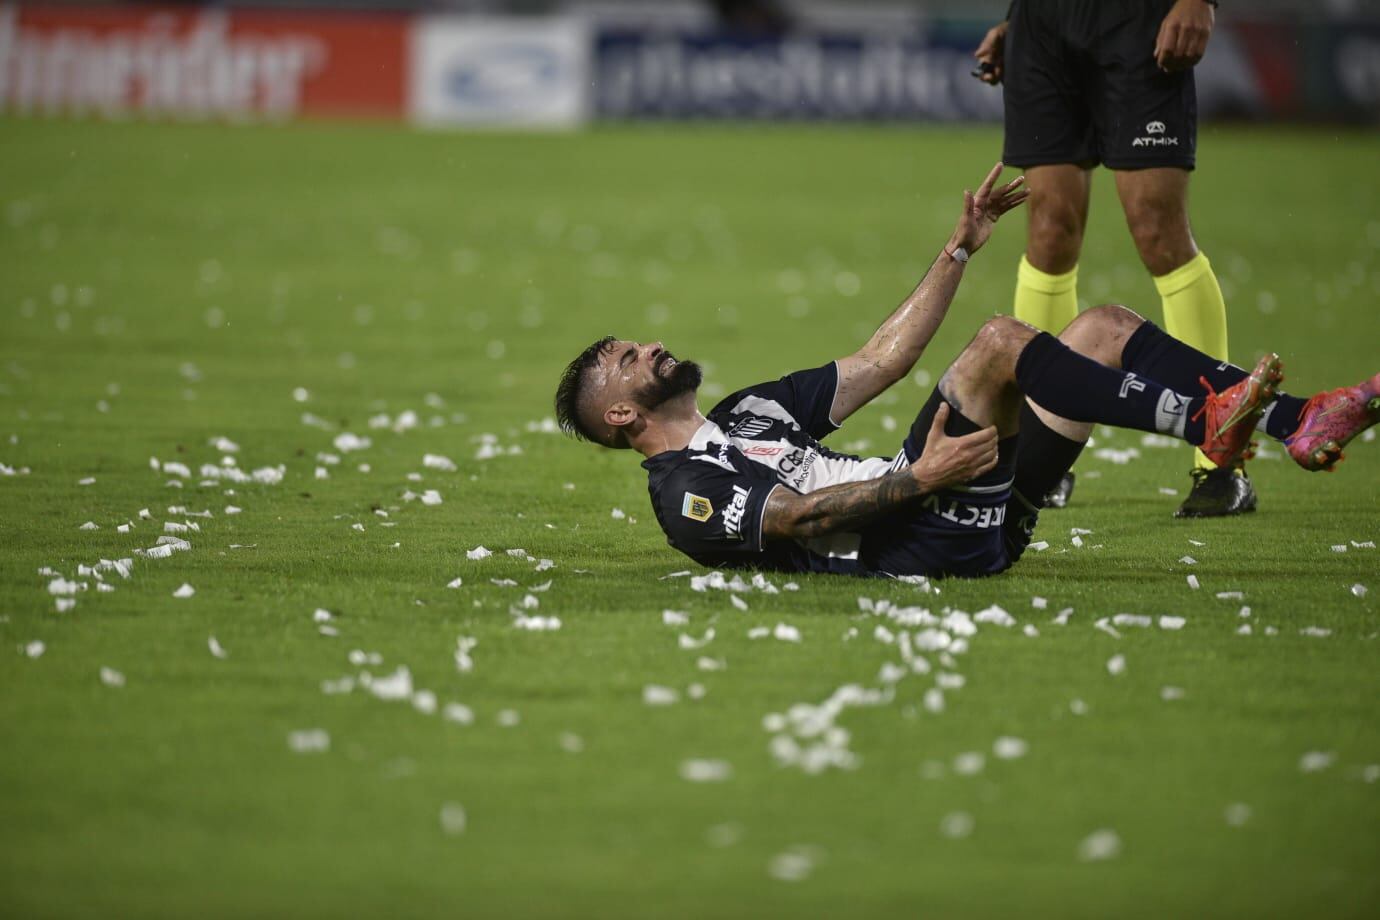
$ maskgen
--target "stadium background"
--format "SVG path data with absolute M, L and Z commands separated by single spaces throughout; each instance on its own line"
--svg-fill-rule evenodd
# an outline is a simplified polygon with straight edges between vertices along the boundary
M 652 521 L 634 459 L 570 444 L 551 432 L 550 397 L 560 366 L 604 332 L 656 337 L 707 365 L 707 397 L 853 349 L 919 277 L 950 229 L 959 195 L 999 154 L 1000 95 L 970 77 L 972 48 L 1006 3 L 513 3 L 303 4 L 0 4 L 0 912 L 8 916 L 165 915 L 860 916 L 1373 915 L 1380 900 L 1379 458 L 1373 440 L 1355 443 L 1337 475 L 1304 477 L 1270 444 L 1252 467 L 1262 511 L 1242 521 L 1172 522 L 1187 455 L 1130 432 L 1097 431 L 1072 509 L 1041 522 L 1047 548 L 1001 579 L 923 588 L 801 577 L 797 589 L 694 590 Z M 1356 381 L 1378 369 L 1380 12 L 1373 3 L 1224 2 L 1198 82 L 1205 117 L 1193 190 L 1195 230 L 1220 273 L 1237 361 L 1279 349 L 1296 392 Z M 852 420 L 833 446 L 887 454 L 936 377 L 983 317 L 1008 308 L 1024 228 L 1012 220 L 975 259 L 948 322 L 912 377 Z M 1084 303 L 1118 299 L 1154 315 L 1157 295 L 1134 254 L 1107 177 L 1098 176 L 1081 278 Z M 910 607 L 988 613 L 971 637 L 958 617 L 942 637 L 905 621 Z M 886 692 L 870 706 L 821 707 L 850 684 Z M 924 651 L 925 672 L 899 650 L 962 638 L 969 648 Z M 99 560 L 134 559 L 127 579 Z

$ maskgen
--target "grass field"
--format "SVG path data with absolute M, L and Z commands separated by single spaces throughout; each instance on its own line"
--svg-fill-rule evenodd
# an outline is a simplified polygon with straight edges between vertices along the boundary
M 0 432 L 0 559 L 0 913 L 9 916 L 1243 916 L 1374 916 L 1380 894 L 1380 443 L 1357 443 L 1336 475 L 1304 475 L 1275 448 L 1252 466 L 1262 509 L 1248 519 L 1189 523 L 1169 518 L 1187 487 L 1188 452 L 1142 445 L 1138 433 L 1099 431 L 1096 446 L 1138 450 L 1125 464 L 1085 455 L 1074 505 L 1041 521 L 1049 547 L 995 580 L 943 583 L 935 595 L 901 584 L 799 576 L 798 591 L 696 592 L 655 525 L 636 458 L 574 444 L 544 429 L 559 368 L 603 333 L 654 339 L 706 364 L 709 396 L 851 352 L 911 287 L 949 233 L 964 185 L 977 182 L 1000 148 L 994 130 L 742 129 L 606 130 L 575 136 L 424 135 L 357 125 L 244 128 L 8 121 L 0 126 Z M 1294 393 L 1356 382 L 1380 365 L 1380 211 L 1374 134 L 1205 130 L 1193 194 L 1196 231 L 1227 291 L 1234 358 L 1281 351 Z M 768 715 L 822 702 L 847 683 L 875 689 L 902 651 L 876 634 L 918 631 L 859 598 L 933 611 L 1005 608 L 1018 625 L 980 624 L 963 654 L 923 653 L 933 671 L 903 676 L 877 705 L 844 708 L 831 723 L 856 765 L 814 774 L 776 762 Z M 1011 219 L 978 257 L 920 373 L 853 419 L 830 443 L 888 455 L 934 380 L 984 317 L 1007 308 L 1025 228 Z M 1158 318 L 1158 296 L 1137 263 L 1106 176 L 1099 176 L 1081 278 L 1086 300 L 1121 300 Z M 144 559 L 168 523 L 191 523 L 190 550 Z M 1185 617 L 1183 629 L 1093 626 L 1119 613 Z M 284 468 L 279 484 L 205 477 L 227 455 L 239 471 Z M 695 758 L 729 765 L 718 782 L 683 779 Z M 515 606 L 520 614 L 559 617 L 557 631 L 515 629 Z M 751 627 L 795 626 L 800 642 L 748 638 Z M 401 665 L 424 694 L 388 701 Z M 129 578 L 78 568 L 132 557 Z M 672 705 L 645 704 L 648 685 L 677 691 Z M 362 451 L 333 446 L 346 431 L 373 441 Z M 456 664 L 458 638 L 475 638 L 467 672 Z M 88 585 L 70 597 L 49 593 L 58 577 Z M 455 472 L 424 467 L 425 453 L 453 458 Z M 443 503 L 404 500 L 433 489 Z

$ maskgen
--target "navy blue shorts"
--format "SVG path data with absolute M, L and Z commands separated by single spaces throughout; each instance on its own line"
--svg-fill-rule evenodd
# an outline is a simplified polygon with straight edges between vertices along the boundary
M 860 554 L 867 567 L 893 575 L 910 575 L 978 577 L 1002 572 L 1012 564 L 1004 538 L 1004 523 L 1012 493 L 1017 438 L 1009 437 L 999 443 L 998 464 L 984 475 L 964 485 L 924 497 L 916 510 L 909 510 L 903 515 L 892 515 L 864 530 Z M 924 452 L 926 438 L 943 397 L 936 387 L 916 418 L 902 448 L 908 461 L 914 463 Z M 981 428 L 951 406 L 944 431 L 951 436 L 963 436 Z

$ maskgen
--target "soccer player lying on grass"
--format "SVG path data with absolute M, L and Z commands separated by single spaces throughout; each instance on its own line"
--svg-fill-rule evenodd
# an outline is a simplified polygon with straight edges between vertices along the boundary
M 1249 453 L 1255 428 L 1282 442 L 1305 470 L 1331 469 L 1350 440 L 1380 419 L 1380 373 L 1361 385 L 1322 393 L 1307 401 L 1276 392 L 1282 377 L 1279 356 L 1267 353 L 1249 373 L 1196 351 L 1123 306 L 1105 305 L 1083 312 L 1055 337 L 1011 317 L 990 318 L 942 376 L 895 457 L 860 458 L 832 451 L 819 443 L 856 411 L 910 372 L 944 318 L 969 259 L 987 241 L 999 217 L 1026 200 L 1022 177 L 995 189 L 1000 163 L 974 193 L 965 192 L 963 212 L 951 237 L 919 285 L 860 350 L 837 361 L 736 391 L 718 403 L 706 418 L 697 407 L 700 366 L 676 359 L 660 345 L 604 338 L 585 349 L 565 370 L 556 397 L 557 417 L 566 432 L 611 448 L 631 448 L 644 455 L 653 508 L 670 544 L 704 565 L 871 575 L 981 576 L 1003 571 L 1018 559 L 1031 539 L 1040 500 L 1072 465 L 1096 422 L 1174 436 L 1200 448 L 1221 468 Z

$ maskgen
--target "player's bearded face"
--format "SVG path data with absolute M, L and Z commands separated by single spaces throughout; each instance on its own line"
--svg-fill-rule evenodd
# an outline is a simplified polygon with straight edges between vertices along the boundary
M 638 401 L 645 409 L 654 410 L 668 400 L 685 393 L 695 391 L 702 382 L 702 367 L 693 361 L 677 361 L 673 355 L 663 350 L 657 356 L 653 365 L 653 380 L 639 387 L 635 394 Z

